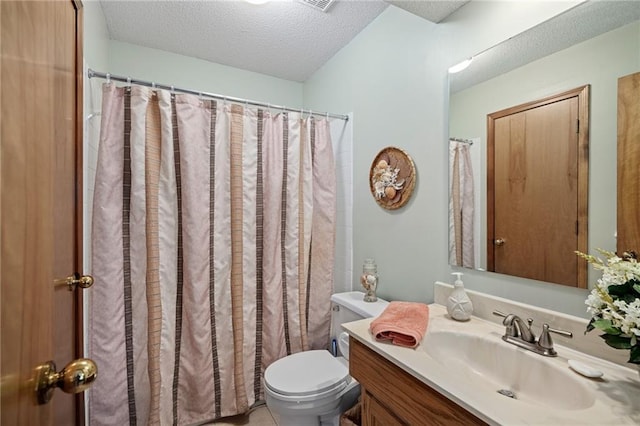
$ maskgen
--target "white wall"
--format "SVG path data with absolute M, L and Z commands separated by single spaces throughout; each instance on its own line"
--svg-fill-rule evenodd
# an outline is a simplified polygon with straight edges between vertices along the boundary
M 83 274 L 91 274 L 91 223 L 92 205 L 94 190 L 94 181 L 97 159 L 97 152 L 100 124 L 100 112 L 102 98 L 100 88 L 101 82 L 85 78 L 83 87 L 84 91 L 83 164 Z M 86 69 L 90 67 L 98 69 L 107 69 L 109 65 L 108 54 L 109 35 L 101 6 L 96 0 L 84 0 L 82 9 L 84 25 L 83 32 L 84 73 L 86 77 Z M 84 299 L 83 320 L 85 327 L 84 338 L 85 352 L 86 354 L 89 341 L 86 331 L 90 310 L 87 295 Z M 85 395 L 85 424 L 89 424 L 88 419 L 88 407 L 90 392 Z
M 305 84 L 305 104 L 312 109 L 326 109 L 336 112 L 353 111 L 354 155 L 354 274 L 351 282 L 355 290 L 360 288 L 358 277 L 365 258 L 372 257 L 377 261 L 379 278 L 378 295 L 387 298 L 425 301 L 430 299 L 432 283 L 446 268 L 445 246 L 438 245 L 436 241 L 446 241 L 447 227 L 438 228 L 427 225 L 446 221 L 446 212 L 440 205 L 445 198 L 446 185 L 431 185 L 446 178 L 446 163 L 432 162 L 429 167 L 423 167 L 429 156 L 443 156 L 430 148 L 436 141 L 424 140 L 430 129 L 441 127 L 444 119 L 444 110 L 441 104 L 432 102 L 432 96 L 443 99 L 443 93 L 432 93 L 445 88 L 429 82 L 429 75 L 436 75 L 437 64 L 442 62 L 436 40 L 436 25 L 390 6 L 385 12 L 366 28 L 346 47 L 339 52 Z M 369 190 L 368 178 L 370 165 L 377 153 L 389 144 L 406 150 L 413 158 L 417 168 L 418 179 L 412 198 L 407 205 L 398 211 L 384 210 L 377 205 Z
M 90 235 L 91 213 L 94 185 L 94 181 L 97 159 L 97 150 L 100 126 L 100 118 L 99 114 L 101 107 L 101 92 L 100 87 L 101 81 L 84 79 L 84 129 L 83 162 L 84 166 L 83 173 L 83 227 L 85 236 Z M 84 35 L 83 45 L 85 76 L 87 68 L 91 67 L 97 69 L 107 69 L 109 65 L 108 56 L 109 35 L 101 6 L 97 1 L 90 0 L 83 3 Z M 90 273 L 91 269 L 90 260 L 90 238 L 85 238 L 83 250 L 84 267 L 84 273 Z
M 379 294 L 386 298 L 429 302 L 433 300 L 433 281 L 438 280 L 449 282 L 452 270 L 447 261 L 448 234 L 447 157 L 447 71 L 448 67 L 565 10 L 577 2 L 522 2 L 471 2 L 444 23 L 434 24 L 391 6 L 306 82 L 304 88 L 305 106 L 309 108 L 353 112 L 354 158 L 354 288 L 360 287 L 357 280 L 364 258 L 371 257 L 378 263 Z M 586 291 L 490 273 L 463 270 L 467 287 L 480 291 L 580 316 L 586 316 L 584 306 Z M 406 206 L 396 211 L 386 211 L 377 206 L 369 191 L 368 173 L 371 162 L 379 150 L 392 144 L 405 149 L 413 158 L 417 168 L 418 180 L 412 199 Z
M 303 104 L 302 83 L 290 81 L 214 63 L 191 57 L 112 40 L 109 44 L 109 64 L 111 73 L 179 87 L 269 103 L 276 105 L 283 105 L 294 108 L 300 108 Z
M 352 126 L 353 118 L 351 115 L 349 121 L 331 120 L 330 127 L 335 161 L 337 192 L 336 228 L 334 275 L 334 292 L 340 292 L 351 291 L 351 278 L 354 272 L 353 263 L 353 131 Z

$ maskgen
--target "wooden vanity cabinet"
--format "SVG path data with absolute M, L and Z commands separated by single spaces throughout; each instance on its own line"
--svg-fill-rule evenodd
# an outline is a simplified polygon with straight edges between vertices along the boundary
M 355 339 L 350 338 L 350 374 L 361 384 L 362 410 L 362 426 L 429 425 L 485 425 L 486 423 L 431 388 L 427 385 L 376 353 Z

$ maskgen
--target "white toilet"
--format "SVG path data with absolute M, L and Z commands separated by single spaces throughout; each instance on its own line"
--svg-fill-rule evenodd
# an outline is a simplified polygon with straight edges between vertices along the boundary
M 348 361 L 348 336 L 341 328 L 341 324 L 361 319 L 378 316 L 389 303 L 381 299 L 372 303 L 363 301 L 364 293 L 355 291 L 332 295 L 331 339 L 337 340 L 338 357 L 334 357 L 328 350 L 314 350 L 292 354 L 273 363 L 266 369 L 264 377 L 266 403 L 269 409 L 279 417 L 279 426 L 296 426 L 339 425 L 340 414 L 355 404 L 360 393 L 360 385 L 349 376 Z

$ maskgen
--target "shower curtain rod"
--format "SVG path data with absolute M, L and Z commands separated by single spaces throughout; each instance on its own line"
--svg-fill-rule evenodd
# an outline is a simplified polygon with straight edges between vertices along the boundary
M 473 140 L 460 138 L 451 137 L 448 139 L 456 142 L 465 143 L 471 145 L 473 145 Z
M 102 78 L 108 81 L 112 80 L 132 84 L 161 89 L 169 90 L 173 92 L 178 92 L 222 100 L 255 106 L 265 107 L 278 110 L 294 112 L 307 113 L 311 115 L 316 115 L 340 119 L 346 121 L 350 120 L 347 115 L 324 112 L 319 112 L 311 110 L 297 109 L 284 106 L 270 104 L 262 102 L 205 92 L 182 88 L 178 88 L 173 86 L 146 81 L 115 75 L 108 73 L 99 72 L 89 68 L 87 72 L 88 78 Z

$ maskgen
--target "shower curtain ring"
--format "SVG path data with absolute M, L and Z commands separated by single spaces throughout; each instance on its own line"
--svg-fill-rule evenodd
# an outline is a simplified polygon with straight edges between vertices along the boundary
M 130 88 L 131 84 L 131 78 L 129 77 L 127 77 L 127 84 Z
M 112 74 L 108 73 L 106 75 L 106 83 L 109 84 L 110 84 L 111 79 L 111 75 Z

